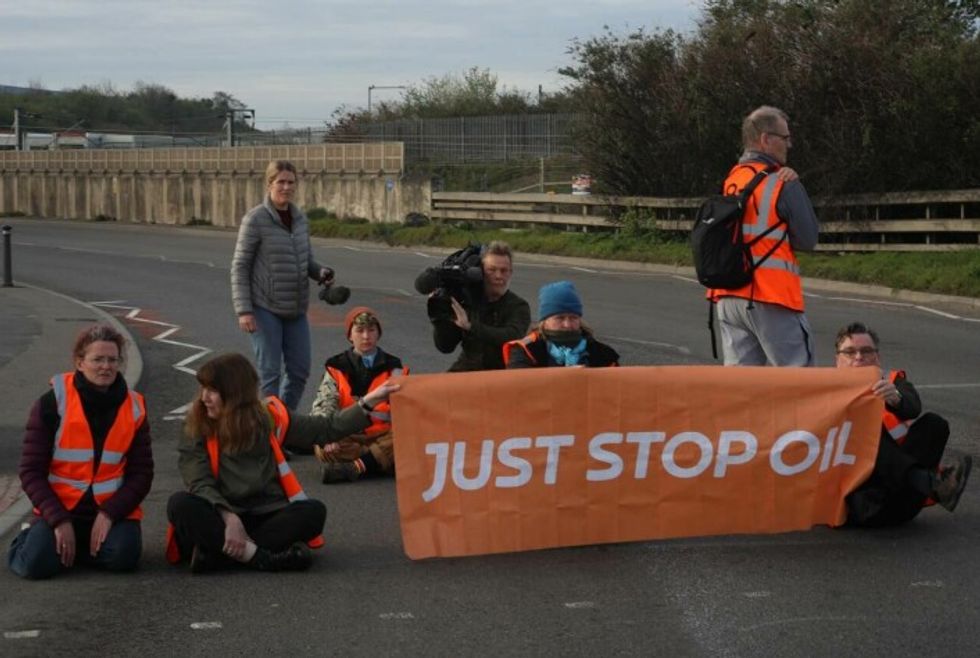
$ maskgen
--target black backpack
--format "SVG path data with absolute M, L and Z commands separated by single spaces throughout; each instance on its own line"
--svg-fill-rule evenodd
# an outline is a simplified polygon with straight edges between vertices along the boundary
M 767 166 L 758 172 L 739 194 L 713 194 L 699 208 L 691 234 L 691 245 L 697 277 L 700 283 L 709 288 L 732 289 L 740 288 L 752 282 L 754 270 L 776 250 L 785 238 L 785 233 L 769 251 L 757 260 L 752 260 L 751 247 L 785 222 L 775 224 L 748 242 L 744 240 L 742 227 L 745 210 L 753 192 L 763 179 L 775 169 Z
M 745 210 L 755 189 L 765 177 L 774 171 L 774 167 L 766 166 L 755 175 L 740 193 L 711 195 L 699 208 L 691 234 L 691 244 L 694 263 L 698 280 L 706 287 L 731 290 L 743 287 L 753 281 L 754 271 L 778 248 L 785 238 L 785 232 L 776 244 L 757 260 L 752 258 L 751 247 L 786 221 L 778 222 L 746 243 L 743 234 L 743 222 Z M 718 359 L 714 322 L 714 303 L 709 299 L 708 323 L 713 356 Z M 752 307 L 753 286 L 748 307 Z

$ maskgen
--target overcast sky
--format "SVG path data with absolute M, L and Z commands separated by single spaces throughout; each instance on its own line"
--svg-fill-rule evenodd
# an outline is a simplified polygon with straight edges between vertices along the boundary
M 573 62 L 566 53 L 572 39 L 599 35 L 606 24 L 617 34 L 639 28 L 690 31 L 700 11 L 701 0 L 459 0 L 376 0 L 372 1 L 326 0 L 0 0 L 0 84 L 26 86 L 34 82 L 52 90 L 111 82 L 116 89 L 127 91 L 138 81 L 161 84 L 186 97 L 210 96 L 217 90 L 228 92 L 256 111 L 259 129 L 322 124 L 338 106 L 366 107 L 369 86 L 410 85 L 475 66 L 491 70 L 506 87 L 530 92 L 558 90 L 563 83 L 556 69 Z M 397 100 L 399 90 L 374 90 L 373 100 Z

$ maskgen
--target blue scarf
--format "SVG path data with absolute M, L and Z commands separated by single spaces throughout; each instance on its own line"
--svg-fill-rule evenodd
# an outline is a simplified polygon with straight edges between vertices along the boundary
M 370 370 L 373 366 L 374 361 L 377 354 L 377 348 L 372 353 L 368 354 L 360 355 L 363 364 L 366 369 Z
M 586 339 L 583 337 L 577 345 L 573 347 L 567 347 L 558 345 L 550 341 L 546 342 L 550 357 L 560 366 L 574 366 L 579 365 L 579 361 L 586 350 Z

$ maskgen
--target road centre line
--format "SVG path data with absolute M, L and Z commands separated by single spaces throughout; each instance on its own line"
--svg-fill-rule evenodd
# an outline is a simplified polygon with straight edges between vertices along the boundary
M 940 384 L 921 384 L 915 383 L 915 389 L 947 389 L 970 388 L 975 388 L 980 387 L 980 383 L 962 383 Z
M 794 624 L 818 622 L 859 622 L 863 623 L 869 621 L 869 617 L 858 615 L 853 616 L 815 616 L 795 617 L 779 620 L 775 620 L 747 626 L 740 627 L 739 631 L 744 633 L 749 632 L 753 632 L 760 629 L 790 624 Z
M 23 631 L 4 631 L 4 639 L 32 639 L 40 636 L 40 630 L 25 630 Z
M 592 609 L 597 607 L 595 602 L 591 601 L 574 601 L 564 603 L 564 607 L 570 609 Z
M 412 612 L 405 611 L 401 611 L 397 612 L 390 612 L 380 613 L 379 616 L 380 619 L 389 620 L 405 620 L 416 619 Z
M 194 622 L 190 624 L 190 628 L 196 630 L 215 630 L 224 628 L 222 622 L 218 621 L 209 621 L 207 622 Z

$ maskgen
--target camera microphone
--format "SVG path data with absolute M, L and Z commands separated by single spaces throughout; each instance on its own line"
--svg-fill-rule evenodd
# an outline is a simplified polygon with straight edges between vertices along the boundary
M 321 300 L 331 305 L 338 305 L 343 304 L 350 298 L 350 289 L 344 286 L 333 285 L 323 287 L 320 291 L 318 295 Z
M 422 294 L 430 294 L 440 286 L 440 280 L 439 271 L 435 268 L 427 268 L 415 279 L 415 289 Z

